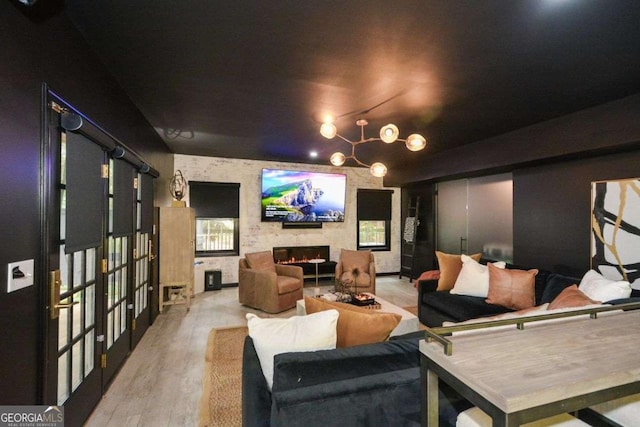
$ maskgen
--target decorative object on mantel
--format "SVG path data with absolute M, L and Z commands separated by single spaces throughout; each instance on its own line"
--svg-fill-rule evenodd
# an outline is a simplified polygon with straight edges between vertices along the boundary
M 637 267 L 640 263 L 640 253 L 638 249 L 640 242 L 640 178 L 632 178 L 617 180 L 592 182 L 591 217 L 591 268 L 597 271 L 607 278 L 613 280 L 624 280 L 630 282 L 634 289 L 640 289 L 640 272 Z
M 405 139 L 398 138 L 399 134 L 398 128 L 393 124 L 387 124 L 380 129 L 380 137 L 364 138 L 364 128 L 369 122 L 365 119 L 358 119 L 355 124 L 361 128 L 360 140 L 356 141 L 352 141 L 337 133 L 337 129 L 330 119 L 321 125 L 320 131 L 321 135 L 328 139 L 332 139 L 336 136 L 351 145 L 351 154 L 347 156 L 340 152 L 336 152 L 331 155 L 330 162 L 335 166 L 342 166 L 346 160 L 351 159 L 357 164 L 361 166 L 369 167 L 371 175 L 378 177 L 384 177 L 387 172 L 387 168 L 382 162 L 376 162 L 370 165 L 364 163 L 357 158 L 355 152 L 355 146 L 370 142 L 379 141 L 390 143 L 397 141 L 405 142 L 407 149 L 414 151 L 419 151 L 425 148 L 426 144 L 426 140 L 421 134 L 412 134 Z
M 181 200 L 184 197 L 187 185 L 187 181 L 182 174 L 181 170 L 177 170 L 174 174 L 170 182 L 169 187 L 170 193 L 174 200 L 175 201 L 171 204 L 175 207 L 183 207 L 187 204 Z

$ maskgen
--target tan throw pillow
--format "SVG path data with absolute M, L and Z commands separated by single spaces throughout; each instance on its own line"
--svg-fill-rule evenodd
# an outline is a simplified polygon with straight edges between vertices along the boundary
M 263 252 L 249 253 L 245 253 L 245 258 L 249 267 L 249 268 L 257 270 L 266 270 L 276 272 L 275 265 L 271 251 L 261 251 Z
M 371 256 L 371 250 L 365 250 L 359 251 L 342 249 L 341 251 L 340 260 L 342 264 L 342 271 L 351 271 L 357 268 L 361 272 L 368 273 Z
M 387 340 L 391 333 L 399 323 L 402 317 L 398 314 L 381 312 L 375 310 L 358 307 L 349 304 L 329 301 L 319 298 L 305 297 L 305 306 L 307 314 L 315 313 L 326 310 L 335 309 L 339 312 L 337 327 L 337 347 L 346 347 L 377 342 L 381 342 Z
M 502 269 L 496 267 L 489 263 L 489 290 L 486 302 L 490 304 L 498 305 L 516 310 L 526 309 L 535 306 L 535 276 L 539 273 L 537 269 L 528 270 Z
M 579 290 L 578 286 L 575 284 L 565 288 L 558 295 L 549 305 L 548 310 L 555 309 L 578 307 L 601 303 L 600 301 L 596 301 L 589 298 L 586 294 Z
M 448 254 L 438 251 L 435 252 L 437 258 L 440 274 L 438 281 L 437 291 L 450 290 L 454 287 L 457 278 L 462 268 L 461 255 Z M 480 260 L 482 253 L 478 253 L 468 256 L 476 261 Z

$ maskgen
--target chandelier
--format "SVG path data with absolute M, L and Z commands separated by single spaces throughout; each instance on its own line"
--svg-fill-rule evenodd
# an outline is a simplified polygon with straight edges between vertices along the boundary
M 335 166 L 342 166 L 348 159 L 352 159 L 355 163 L 361 166 L 368 167 L 372 175 L 378 177 L 384 177 L 387 172 L 387 168 L 382 162 L 376 162 L 370 165 L 364 163 L 357 158 L 355 152 L 355 146 L 369 142 L 380 141 L 388 144 L 397 141 L 405 142 L 407 149 L 414 151 L 419 151 L 425 148 L 426 144 L 426 140 L 421 134 L 412 134 L 405 139 L 398 138 L 399 134 L 398 128 L 393 124 L 387 124 L 380 129 L 380 137 L 364 138 L 364 128 L 369 122 L 365 119 L 360 119 L 356 121 L 356 125 L 360 127 L 360 139 L 357 141 L 352 141 L 337 133 L 337 128 L 332 122 L 328 121 L 322 124 L 320 131 L 321 135 L 328 139 L 332 139 L 336 136 L 351 145 L 351 154 L 347 156 L 341 152 L 336 152 L 331 155 L 330 162 Z

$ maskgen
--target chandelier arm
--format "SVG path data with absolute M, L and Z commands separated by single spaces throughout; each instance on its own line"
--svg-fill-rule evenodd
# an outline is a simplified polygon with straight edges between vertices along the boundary
M 345 137 L 337 133 L 336 134 L 335 136 L 341 139 L 345 142 L 350 143 L 348 144 L 352 144 L 354 143 Z
M 361 166 L 368 167 L 370 167 L 370 165 L 366 164 L 361 161 L 356 157 L 353 155 L 346 158 L 351 158 L 357 164 Z
M 383 141 L 379 138 L 375 137 L 371 137 L 366 139 L 362 139 L 357 141 L 352 141 L 345 137 L 337 133 L 336 134 L 335 136 L 352 145 L 358 145 L 370 142 L 381 141 Z M 406 140 L 402 139 L 397 139 L 397 141 L 401 141 L 403 142 Z

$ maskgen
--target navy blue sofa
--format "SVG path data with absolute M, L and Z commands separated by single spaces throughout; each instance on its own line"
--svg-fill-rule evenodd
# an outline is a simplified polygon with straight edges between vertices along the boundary
M 268 390 L 252 339 L 247 337 L 244 344 L 242 382 L 242 403 L 243 427 L 269 426 L 303 427 L 350 426 L 384 427 L 393 426 L 419 426 L 421 395 L 420 364 L 418 341 L 424 338 L 423 331 L 396 337 L 386 342 L 320 351 L 277 354 L 274 359 L 274 379 L 272 391 Z M 440 426 L 453 426 L 458 413 L 471 405 L 450 389 L 444 387 L 440 392 Z
M 475 318 L 484 317 L 510 312 L 515 310 L 497 305 L 485 303 L 485 298 L 453 294 L 448 291 L 436 291 L 438 280 L 421 280 L 417 282 L 418 292 L 418 316 L 421 323 L 429 327 L 437 327 L 442 326 L 443 322 L 460 322 Z M 539 305 L 551 302 L 562 290 L 571 285 L 580 283 L 581 278 L 556 273 L 540 268 L 535 280 L 535 304 Z M 640 291 L 633 290 L 631 298 L 606 302 L 614 304 L 639 301 Z M 529 270 L 529 268 L 507 264 L 506 268 Z M 486 264 L 487 260 L 482 260 L 480 262 Z

